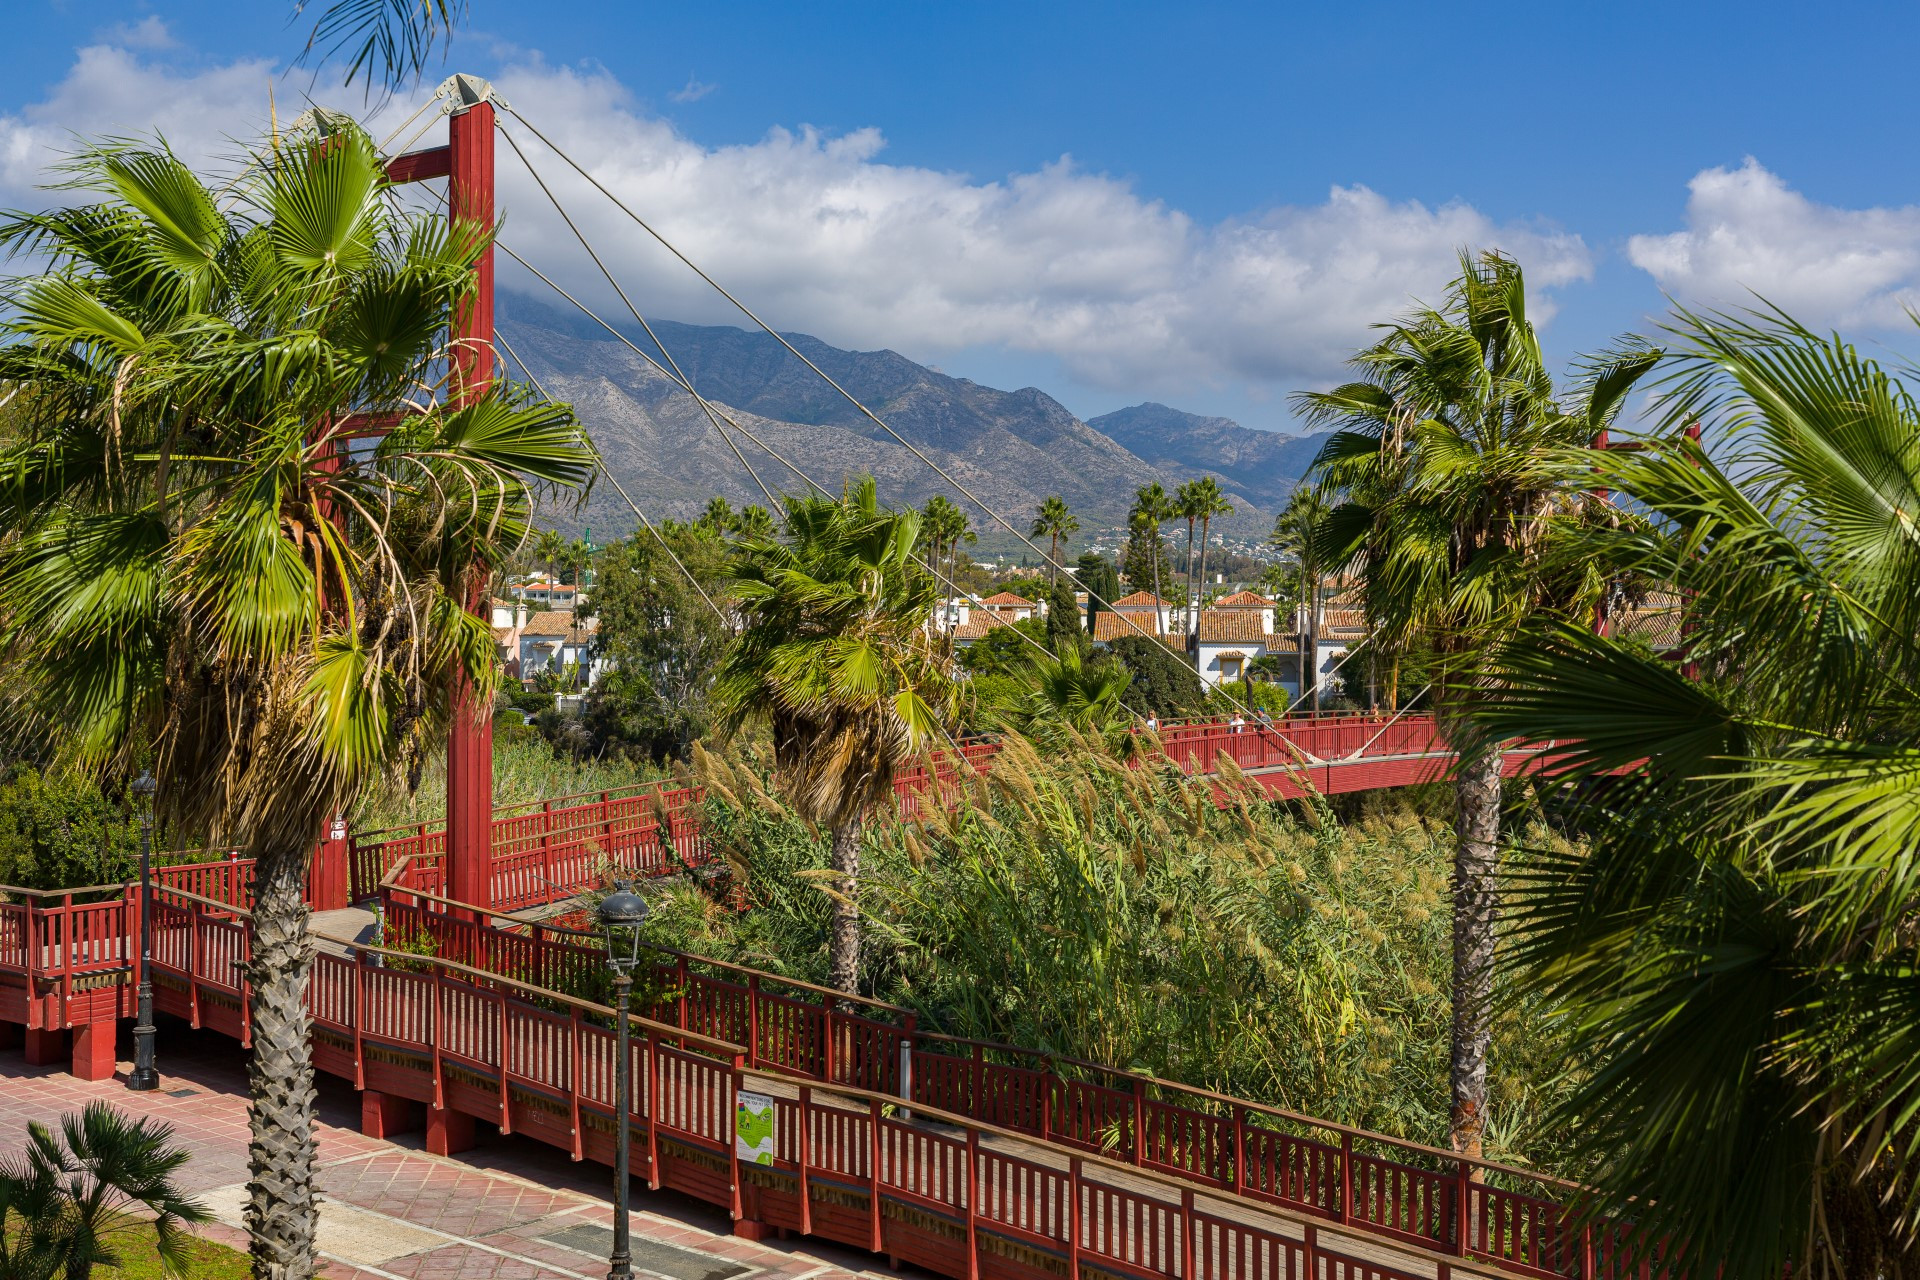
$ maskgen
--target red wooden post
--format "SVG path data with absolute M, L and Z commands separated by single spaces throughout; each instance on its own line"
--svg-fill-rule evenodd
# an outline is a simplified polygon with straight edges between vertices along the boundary
M 1077 1155 L 1070 1158 L 1068 1174 L 1068 1198 L 1066 1227 L 1069 1263 L 1067 1280 L 1080 1280 L 1081 1238 L 1080 1224 L 1081 1210 L 1081 1159 Z
M 745 1060 L 745 1055 L 735 1054 L 732 1058 L 732 1069 L 729 1074 L 729 1091 L 722 1129 L 726 1135 L 731 1191 L 730 1217 L 737 1222 L 743 1218 L 743 1189 L 737 1143 L 732 1136 L 735 1131 L 741 1075 Z
M 356 950 L 352 989 L 355 1089 L 362 1090 L 366 1089 L 362 1029 L 365 1023 L 364 988 L 365 952 Z
M 1043 1140 L 1053 1140 L 1054 1098 L 1058 1082 L 1053 1070 L 1053 1063 L 1050 1057 L 1044 1060 L 1044 1072 L 1040 1084 L 1041 1101 L 1040 1136 Z
M 1352 1175 L 1353 1146 L 1351 1133 L 1343 1131 L 1341 1137 L 1341 1177 L 1339 1219 L 1340 1223 L 1349 1223 L 1353 1220 L 1352 1207 L 1353 1194 Z
M 811 1137 L 812 1114 L 811 1101 L 811 1088 L 804 1084 L 799 1087 L 799 1111 L 800 1131 L 799 1154 L 799 1185 L 801 1225 L 800 1229 L 803 1236 L 812 1234 L 810 1183 L 810 1167 L 812 1158 Z
M 881 1183 L 881 1110 L 877 1098 L 870 1098 L 869 1103 L 870 1219 L 870 1251 L 877 1253 L 882 1251 Z
M 198 941 L 200 932 L 198 920 L 190 915 L 188 921 L 187 944 L 187 971 L 190 1025 L 197 1030 L 201 1025 L 199 1004 L 200 982 Z M 356 1072 L 358 1069 L 358 1046 L 356 1042 Z M 355 1025 L 357 1029 L 358 1021 L 356 1005 Z
M 433 1107 L 444 1109 L 442 1045 L 443 1025 L 443 987 L 445 975 L 443 970 L 435 968 L 432 973 L 430 1014 L 431 1022 L 430 1030 L 432 1063 Z
M 1137 1166 L 1143 1165 L 1146 1146 L 1144 1080 L 1136 1076 L 1133 1082 L 1133 1110 L 1132 1119 L 1133 1141 L 1133 1163 Z
M 1245 1109 L 1236 1105 L 1233 1110 L 1233 1134 L 1232 1169 L 1226 1181 L 1228 1186 L 1238 1192 L 1244 1190 L 1248 1184 L 1245 1171 Z
M 759 1051 L 759 994 L 758 973 L 749 975 L 748 992 L 748 1035 L 747 1044 L 749 1061 L 756 1067 L 760 1066 Z
M 822 1050 L 821 1079 L 828 1082 L 836 1081 L 835 1064 L 836 1055 L 834 1015 L 835 998 L 829 995 L 822 1000 L 822 1029 L 823 1041 Z
M 1468 1162 L 1463 1159 L 1456 1162 L 1455 1194 L 1456 1208 L 1454 1227 L 1453 1251 L 1456 1256 L 1467 1257 L 1471 1240 L 1471 1172 Z
M 661 1185 L 658 1159 L 658 1122 L 660 1110 L 658 1065 L 660 1042 L 657 1032 L 650 1029 L 646 1037 L 647 1051 L 647 1111 L 646 1120 L 649 1188 L 657 1191 Z
M 496 991 L 498 1010 L 498 1026 L 499 1094 L 500 1116 L 499 1130 L 502 1135 L 511 1134 L 510 1095 L 508 1082 L 510 1055 L 509 1042 L 510 1032 L 508 1006 L 505 989 Z
M 447 897 L 486 908 L 494 904 L 491 871 L 492 743 L 491 706 L 484 705 L 469 681 L 457 680 L 450 694 L 452 714 L 449 732 L 446 835 Z M 494 224 L 494 151 L 495 117 L 490 84 L 464 74 L 448 81 L 455 101 L 449 121 L 449 216 L 456 225 L 491 230 Z M 487 394 L 493 378 L 494 302 L 494 253 L 490 241 L 475 263 L 476 289 L 454 321 L 450 356 L 452 397 L 456 407 L 471 403 Z M 487 606 L 485 573 L 470 571 L 463 589 L 465 607 L 484 616 Z
M 688 973 L 686 958 L 684 954 L 677 957 L 677 985 L 678 993 L 677 1000 L 678 1020 L 677 1025 L 682 1030 L 688 1030 L 688 1011 L 687 1007 Z
M 542 851 L 543 877 L 549 888 L 556 882 L 553 851 L 553 811 L 551 798 L 542 802 Z
M 1181 1205 L 1182 1235 L 1182 1280 L 1196 1280 L 1195 1264 L 1197 1251 L 1196 1244 L 1197 1227 L 1194 1220 L 1195 1208 L 1195 1196 L 1191 1189 L 1183 1191 Z
M 609 795 L 608 791 L 602 791 L 600 801 L 600 826 L 602 853 L 611 862 L 618 863 L 615 858 Z
M 965 1198 L 967 1253 L 967 1280 L 979 1280 L 979 1267 L 977 1233 L 978 1215 L 978 1184 L 979 1134 L 977 1128 L 969 1126 L 965 1163 Z

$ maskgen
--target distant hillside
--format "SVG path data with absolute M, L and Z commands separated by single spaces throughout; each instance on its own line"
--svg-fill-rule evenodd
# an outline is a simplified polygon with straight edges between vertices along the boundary
M 1260 483 L 1247 484 L 1217 443 L 1203 443 L 1189 463 L 1169 444 L 1152 457 L 1073 415 L 1038 388 L 1002 391 L 931 370 L 891 351 L 847 352 L 805 335 L 787 338 L 852 394 L 1022 530 L 1040 500 L 1054 493 L 1066 497 L 1087 533 L 1122 525 L 1136 487 L 1158 480 L 1170 486 L 1201 471 L 1217 475 L 1235 500 L 1236 516 L 1216 526 L 1231 534 L 1258 538 L 1269 527 L 1276 504 L 1266 495 L 1286 489 L 1271 477 L 1274 466 L 1255 446 L 1242 446 Z M 717 492 L 738 504 L 765 498 L 691 397 L 592 322 L 516 296 L 501 296 L 500 332 L 554 395 L 575 402 L 614 474 L 650 515 L 692 516 Z M 675 361 L 704 397 L 728 408 L 741 425 L 828 487 L 855 473 L 873 472 L 887 501 L 919 505 L 936 492 L 968 505 L 937 475 L 855 409 L 765 333 L 661 321 L 653 326 Z M 603 482 L 576 523 L 617 537 L 635 522 L 616 492 Z M 764 483 L 777 492 L 805 487 L 792 473 L 745 438 L 734 441 Z M 1212 425 L 1207 437 L 1264 434 L 1148 404 L 1097 421 L 1148 411 Z M 1015 540 L 975 510 L 969 510 L 985 546 L 1006 549 Z M 661 354 L 635 325 L 622 331 L 644 351 Z
M 1150 401 L 1089 419 L 1088 424 L 1154 466 L 1172 472 L 1214 474 L 1259 505 L 1272 509 L 1282 508 L 1327 436 L 1292 436 L 1246 428 L 1228 418 L 1199 416 Z

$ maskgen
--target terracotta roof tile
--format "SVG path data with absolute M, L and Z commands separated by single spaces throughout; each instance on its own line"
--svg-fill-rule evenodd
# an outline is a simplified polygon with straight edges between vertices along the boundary
M 541 636 L 591 635 L 596 628 L 597 619 L 587 619 L 576 624 L 573 611 L 548 611 L 533 613 L 521 629 L 522 635 Z
M 1102 610 L 1094 616 L 1093 636 L 1096 641 L 1106 642 L 1123 637 L 1153 635 L 1164 641 L 1172 642 L 1155 624 L 1156 620 L 1151 617 L 1123 617 L 1109 610 Z
M 957 625 L 951 633 L 956 641 L 968 641 L 978 639 L 994 628 L 1010 625 L 1007 621 L 996 614 L 990 611 L 971 613 L 967 622 Z
M 1209 609 L 1201 611 L 1199 621 L 1199 639 L 1201 643 L 1245 642 L 1264 643 L 1271 634 L 1264 627 L 1264 618 L 1257 611 L 1242 609 L 1220 610 Z
M 1249 590 L 1241 590 L 1213 602 L 1209 607 L 1216 608 L 1269 608 L 1274 606 L 1274 601 Z
M 982 607 L 996 608 L 1001 607 L 1032 607 L 1034 603 L 1009 591 L 1004 590 L 979 602 Z
M 1170 602 L 1156 597 L 1150 592 L 1142 590 L 1134 592 L 1111 602 L 1110 607 L 1117 610 L 1132 610 L 1137 609 L 1143 611 L 1153 608 L 1166 608 Z

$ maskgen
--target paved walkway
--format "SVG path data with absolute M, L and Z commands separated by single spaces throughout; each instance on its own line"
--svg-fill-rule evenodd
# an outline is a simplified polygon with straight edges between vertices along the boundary
M 429 1156 L 411 1134 L 394 1143 L 358 1134 L 358 1097 L 346 1083 L 319 1075 L 320 1247 L 329 1280 L 598 1280 L 606 1274 L 611 1235 L 610 1171 L 532 1140 L 486 1132 L 477 1148 L 454 1159 Z M 129 1094 L 124 1087 L 131 1050 L 123 1035 L 118 1077 L 108 1082 L 86 1083 L 53 1068 L 28 1066 L 19 1050 L 0 1050 L 0 1152 L 19 1150 L 29 1121 L 51 1122 L 97 1098 L 165 1121 L 194 1156 L 182 1180 L 220 1220 L 203 1234 L 244 1250 L 241 1211 L 245 1196 L 247 1138 L 243 1055 L 229 1039 L 164 1020 L 159 1044 L 162 1085 L 157 1094 Z M 815 1240 L 756 1244 L 731 1237 L 727 1215 L 705 1204 L 635 1182 L 631 1201 L 635 1273 L 661 1280 L 849 1280 L 900 1275 L 873 1267 L 871 1256 Z

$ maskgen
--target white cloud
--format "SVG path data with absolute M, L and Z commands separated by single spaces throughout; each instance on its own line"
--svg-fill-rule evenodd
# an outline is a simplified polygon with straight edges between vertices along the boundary
M 690 75 L 687 83 L 683 88 L 668 95 L 671 100 L 677 103 L 691 103 L 701 100 L 716 90 L 717 84 L 697 81 L 697 79 Z
M 165 50 L 177 47 L 178 43 L 165 20 L 157 15 L 149 15 L 136 23 L 118 22 L 107 28 L 102 34 L 103 43 L 129 49 L 146 50 Z
M 1498 223 L 1468 205 L 1396 201 L 1364 186 L 1333 187 L 1327 199 L 1208 226 L 1114 178 L 1080 169 L 1069 158 L 997 181 L 883 161 L 881 133 L 774 129 L 754 143 L 707 148 L 640 108 L 628 90 L 603 72 L 552 67 L 533 58 L 497 78 L 504 97 L 772 323 L 854 348 L 893 347 L 921 360 L 981 347 L 1054 357 L 1083 382 L 1129 394 L 1174 394 L 1184 387 L 1233 385 L 1254 396 L 1330 380 L 1373 323 L 1442 293 L 1460 247 L 1503 247 L 1521 256 L 1537 291 L 1590 277 L 1591 257 L 1578 236 L 1536 225 Z M 0 194 L 17 203 L 70 134 L 162 130 L 189 156 L 221 156 L 265 125 L 269 84 L 279 93 L 283 122 L 301 107 L 263 61 L 183 71 L 114 46 L 82 50 L 71 73 L 46 100 L 0 119 Z M 529 150 L 637 301 L 651 316 L 734 323 L 739 317 L 536 143 Z M 499 166 L 505 241 L 601 307 L 619 307 L 551 209 L 504 146 Z
M 1052 355 L 1090 384 L 1141 392 L 1222 381 L 1258 385 L 1326 380 L 1378 321 L 1444 289 L 1460 247 L 1506 247 L 1522 256 L 1538 289 L 1589 277 L 1591 260 L 1579 237 L 1549 229 L 1498 224 L 1469 206 L 1395 202 L 1363 186 L 1335 187 L 1325 202 L 1207 226 L 1114 178 L 1081 170 L 1069 159 L 997 181 L 883 161 L 883 136 L 871 128 L 839 136 L 777 128 L 755 143 L 709 149 L 640 109 L 610 76 L 535 63 L 502 73 L 499 87 L 513 105 L 771 322 L 847 346 L 895 348 L 921 359 L 978 346 Z M 537 144 L 532 155 L 592 238 L 644 307 L 673 318 L 731 321 L 729 311 Z M 504 238 L 529 257 L 577 263 L 582 253 L 514 163 L 502 159 L 502 181 L 512 213 Z M 592 289 L 594 301 L 618 303 L 607 290 Z
M 1635 235 L 1628 241 L 1628 258 L 1683 301 L 1716 305 L 1753 306 L 1756 293 L 1808 324 L 1880 327 L 1901 323 L 1905 308 L 1920 302 L 1920 207 L 1847 209 L 1815 203 L 1749 156 L 1739 169 L 1712 168 L 1691 179 L 1685 218 L 1688 229 L 1664 235 Z

